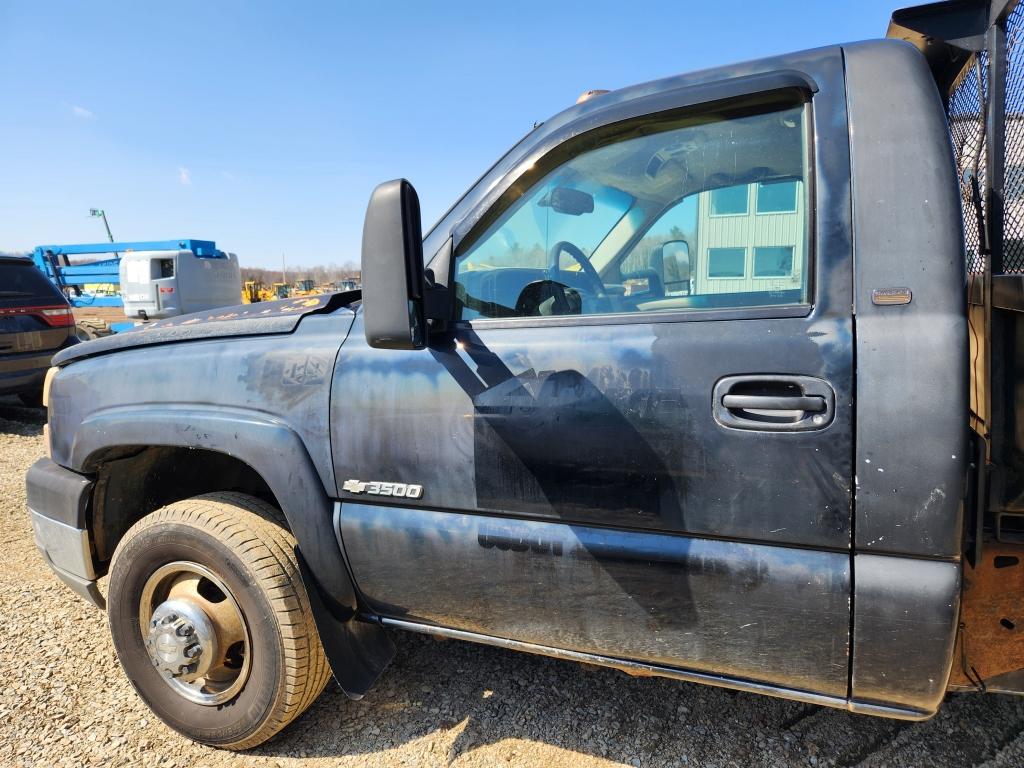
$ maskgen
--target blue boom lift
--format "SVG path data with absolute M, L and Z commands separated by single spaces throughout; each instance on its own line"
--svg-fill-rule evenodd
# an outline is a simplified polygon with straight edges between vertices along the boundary
M 142 321 L 240 303 L 240 282 L 237 257 L 217 249 L 214 241 L 185 238 L 177 240 L 99 243 L 37 246 L 32 253 L 35 264 L 66 296 L 75 310 L 80 337 L 89 338 L 129 329 Z M 73 264 L 70 257 L 98 255 L 114 254 L 113 258 Z M 112 285 L 118 290 L 113 296 L 87 290 L 87 286 Z M 215 266 L 218 273 L 227 272 L 227 279 L 211 280 L 210 268 Z M 111 324 L 110 319 L 120 316 L 119 307 L 131 320 Z M 105 310 L 93 314 L 89 310 Z

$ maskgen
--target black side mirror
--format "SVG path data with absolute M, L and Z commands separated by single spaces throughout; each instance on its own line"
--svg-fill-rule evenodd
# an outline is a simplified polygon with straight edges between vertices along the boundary
M 418 197 L 412 185 L 403 178 L 381 184 L 372 193 L 365 217 L 361 257 L 364 328 L 367 342 L 371 347 L 390 349 L 423 349 L 426 339 L 426 321 L 424 307 L 424 283 L 420 210 Z

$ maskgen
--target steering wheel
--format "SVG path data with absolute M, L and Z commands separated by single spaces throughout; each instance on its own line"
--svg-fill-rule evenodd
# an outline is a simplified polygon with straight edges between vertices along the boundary
M 563 251 L 569 255 L 579 264 L 597 299 L 606 299 L 604 284 L 596 270 L 584 253 L 572 242 L 563 240 L 555 243 L 550 250 L 548 256 L 548 279 L 558 282 L 560 255 Z

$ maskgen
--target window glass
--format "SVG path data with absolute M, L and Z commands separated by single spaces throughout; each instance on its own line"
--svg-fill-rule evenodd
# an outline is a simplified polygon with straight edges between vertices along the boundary
M 757 213 L 783 213 L 796 211 L 797 181 L 783 181 L 785 182 L 764 183 L 758 184 L 757 195 Z
M 1020 164 L 1010 164 L 1006 166 L 1004 188 L 1007 201 L 1020 201 L 1024 196 L 1024 167 Z
M 463 271 L 510 267 L 542 269 L 546 267 L 549 245 L 568 240 L 588 256 L 633 203 L 633 198 L 617 189 L 581 183 L 570 186 L 557 176 L 532 194 L 530 204 L 520 206 L 495 233 L 459 262 Z M 586 213 L 572 207 L 575 201 L 587 208 Z M 571 193 L 578 193 L 571 199 Z
M 746 249 L 734 247 L 708 248 L 708 278 L 743 278 L 745 274 Z
M 742 215 L 748 213 L 748 200 L 749 194 L 747 185 L 743 185 L 710 190 L 711 216 Z
M 496 211 L 456 249 L 454 285 L 461 319 L 583 314 L 609 314 L 807 303 L 806 161 L 805 108 L 799 105 L 758 114 L 718 114 L 634 125 L 618 140 L 598 137 L 586 145 L 564 145 L 555 151 L 566 161 L 531 171 L 536 180 L 522 179 L 496 204 Z M 761 194 L 769 207 L 781 208 L 787 200 L 791 211 L 765 217 L 753 210 Z
M 690 196 L 671 208 L 654 223 L 621 263 L 620 272 L 623 276 L 647 270 L 654 270 L 661 278 L 667 295 L 689 295 L 691 284 L 689 242 L 692 238 L 692 230 L 696 215 L 697 196 Z
M 783 277 L 790 276 L 793 271 L 793 246 L 761 246 L 754 249 L 754 277 Z
M 42 297 L 48 300 L 60 295 L 59 291 L 50 283 L 41 270 L 37 269 L 33 263 L 28 261 L 6 261 L 0 260 L 0 299 L 31 297 Z

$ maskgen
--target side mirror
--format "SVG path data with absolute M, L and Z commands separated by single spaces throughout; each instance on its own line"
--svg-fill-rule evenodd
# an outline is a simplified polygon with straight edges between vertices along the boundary
M 661 245 L 659 270 L 664 280 L 666 295 L 672 296 L 689 295 L 690 291 L 691 271 L 691 263 L 688 243 L 684 240 L 670 240 Z
M 372 192 L 364 223 L 361 259 L 364 327 L 367 343 L 374 348 L 413 350 L 424 348 L 426 339 L 426 321 L 424 307 L 424 283 L 420 210 L 418 197 L 412 185 L 403 178 L 381 184 Z

